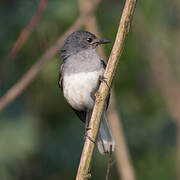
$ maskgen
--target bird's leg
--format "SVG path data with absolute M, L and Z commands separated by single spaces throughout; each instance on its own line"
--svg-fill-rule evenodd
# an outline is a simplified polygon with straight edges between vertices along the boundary
M 108 85 L 106 79 L 107 81 L 107 78 L 103 76 L 100 76 L 99 79 L 100 82 L 104 82 L 107 86 L 109 88 L 111 87 Z
M 86 113 L 85 126 L 85 137 L 87 137 L 91 142 L 95 143 L 95 142 L 87 133 L 87 131 L 91 129 L 92 128 L 87 127 L 89 126 L 89 112 L 91 111 L 87 110 Z

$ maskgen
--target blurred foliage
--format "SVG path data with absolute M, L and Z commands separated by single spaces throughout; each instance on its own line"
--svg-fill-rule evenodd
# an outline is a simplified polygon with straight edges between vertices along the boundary
M 0 179 L 5 180 L 16 180 L 35 179 L 39 180 L 74 179 L 76 173 L 83 144 L 84 127 L 66 103 L 58 87 L 57 83 L 59 68 L 61 63 L 59 54 L 57 54 L 45 68 L 41 72 L 20 97 L 19 97 L 0 114 Z M 135 26 L 139 25 L 137 15 L 140 14 L 145 20 L 154 38 L 159 39 L 170 46 L 173 45 L 169 38 L 163 38 L 162 32 L 167 32 L 167 36 L 171 34 L 173 30 L 178 30 L 177 14 L 178 10 L 174 1 L 166 0 L 157 1 L 153 0 L 151 1 L 139 1 L 137 5 L 132 27 L 128 36 L 115 79 L 114 85 L 117 98 L 118 110 L 122 120 L 126 138 L 131 154 L 133 164 L 135 168 L 138 180 L 167 180 L 176 178 L 176 140 L 175 127 L 168 109 L 161 94 L 158 89 L 154 86 L 149 65 L 147 58 L 147 44 L 151 43 L 143 37 Z M 17 82 L 20 78 L 43 53 L 49 47 L 54 43 L 57 39 L 73 22 L 78 15 L 78 5 L 77 1 L 69 0 L 51 0 L 38 25 L 24 45 L 13 64 L 7 71 L 7 80 L 0 86 L 0 96 L 2 96 L 11 86 Z M 0 40 L 1 44 L 0 53 L 0 67 L 6 60 L 7 56 L 18 36 L 29 21 L 37 9 L 38 0 L 0 0 Z M 96 14 L 103 37 L 114 40 L 119 22 L 120 14 L 122 10 L 124 1 L 120 1 L 114 0 L 110 1 L 104 0 L 98 9 Z M 101 156 L 96 150 L 92 164 L 92 171 L 93 179 L 105 179 L 105 174 L 107 157 Z M 115 180 L 118 179 L 115 159 L 111 169 L 111 179 Z M 140 28 L 148 38 L 147 29 L 142 23 Z M 105 46 L 106 54 L 109 55 L 113 45 Z M 173 56 L 173 52 L 169 51 L 169 57 Z

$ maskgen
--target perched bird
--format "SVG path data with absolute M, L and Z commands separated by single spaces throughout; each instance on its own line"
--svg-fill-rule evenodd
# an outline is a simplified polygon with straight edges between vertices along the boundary
M 64 97 L 77 115 L 85 124 L 85 131 L 91 130 L 88 127 L 89 120 L 91 116 L 95 100 L 95 94 L 100 84 L 104 77 L 103 76 L 105 69 L 106 65 L 102 59 L 97 55 L 96 50 L 99 45 L 112 42 L 108 40 L 102 40 L 98 39 L 95 35 L 89 32 L 80 30 L 73 33 L 67 37 L 61 50 L 61 58 L 63 62 L 60 69 L 59 86 L 63 92 Z M 102 116 L 97 141 L 97 145 L 100 153 L 103 154 L 110 152 L 110 146 L 112 146 L 112 151 L 114 151 L 115 143 L 114 139 L 112 135 L 107 121 L 106 114 L 106 107 Z M 107 104 L 108 107 L 108 101 Z

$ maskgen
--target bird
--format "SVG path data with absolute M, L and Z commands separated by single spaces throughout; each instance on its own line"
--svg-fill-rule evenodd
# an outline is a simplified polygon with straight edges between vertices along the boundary
M 85 133 L 90 130 L 91 130 L 88 126 L 90 118 L 92 114 L 93 107 L 95 102 L 95 94 L 97 91 L 101 82 L 105 80 L 104 73 L 106 66 L 105 62 L 102 59 L 97 53 L 96 51 L 99 45 L 100 45 L 112 42 L 109 40 L 104 40 L 100 39 L 90 32 L 82 30 L 78 30 L 69 35 L 65 40 L 63 45 L 61 49 L 61 54 L 62 64 L 60 68 L 58 83 L 60 88 L 61 89 L 66 100 L 81 121 L 85 122 Z M 114 151 L 115 147 L 115 141 L 113 137 L 109 126 L 107 121 L 106 112 L 108 105 L 108 99 L 102 115 L 100 126 L 97 139 L 97 146 L 100 153 L 103 154 L 109 153 Z M 89 136 L 87 137 L 93 141 Z

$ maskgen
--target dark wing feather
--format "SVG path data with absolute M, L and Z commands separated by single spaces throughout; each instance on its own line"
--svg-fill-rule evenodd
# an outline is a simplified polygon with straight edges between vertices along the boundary
M 101 58 L 101 65 L 102 63 L 104 70 L 106 68 L 106 64 Z
M 58 81 L 59 88 L 63 91 L 63 75 L 62 77 L 63 71 L 63 63 L 60 68 L 59 76 Z
M 76 114 L 79 118 L 81 121 L 85 122 L 86 116 L 86 112 L 84 111 L 79 111 L 71 107 Z
M 106 110 L 108 108 L 110 99 L 110 92 L 107 98 L 107 105 Z M 106 64 L 101 58 L 101 63 L 103 66 L 105 70 L 106 68 Z

